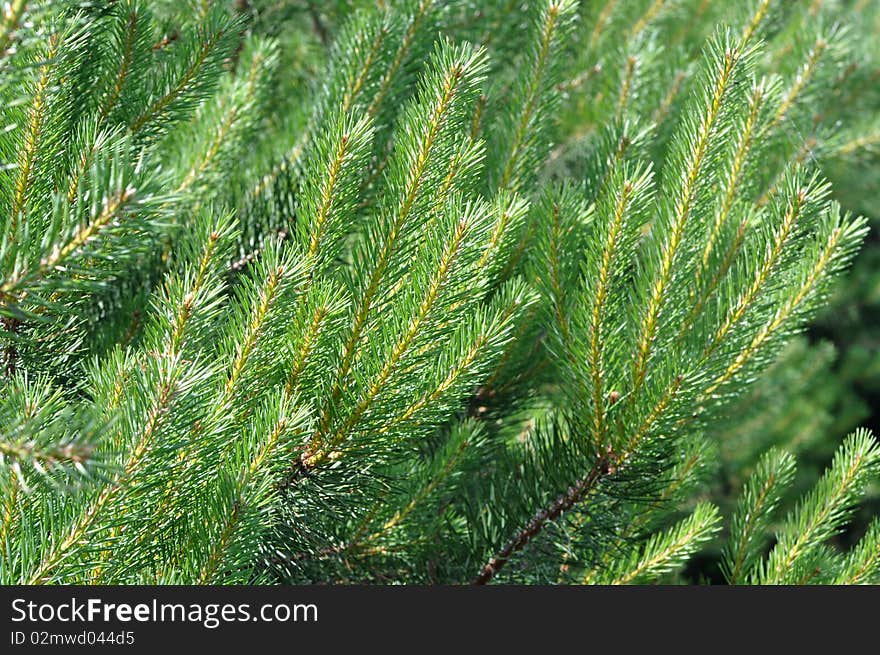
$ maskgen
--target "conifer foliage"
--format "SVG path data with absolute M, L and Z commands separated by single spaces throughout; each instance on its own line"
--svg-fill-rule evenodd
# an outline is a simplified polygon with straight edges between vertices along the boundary
M 0 45 L 0 582 L 37 584 L 374 582 L 433 583 L 547 582 L 617 584 L 685 580 L 700 553 L 716 554 L 712 568 L 729 584 L 880 582 L 880 530 L 876 519 L 848 550 L 837 541 L 880 469 L 880 446 L 866 429 L 843 441 L 822 477 L 794 503 L 795 458 L 773 442 L 764 454 L 727 455 L 723 441 L 731 410 L 822 305 L 867 234 L 867 220 L 853 215 L 824 175 L 850 161 L 838 135 L 878 108 L 859 20 L 877 14 L 871 2 L 491 2 L 412 0 L 325 3 L 12 0 L 2 6 Z M 712 501 L 718 462 L 736 463 L 737 503 Z M 862 109 L 856 114 L 827 96 L 834 90 Z

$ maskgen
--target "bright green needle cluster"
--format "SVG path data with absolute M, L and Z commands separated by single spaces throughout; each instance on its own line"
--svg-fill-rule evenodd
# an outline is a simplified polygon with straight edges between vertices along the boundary
M 699 553 L 713 553 L 727 583 L 859 583 L 880 581 L 878 521 L 845 553 L 835 543 L 878 471 L 880 448 L 866 430 L 843 442 L 823 478 L 780 520 L 796 470 L 778 411 L 743 399 L 766 396 L 769 375 L 809 375 L 808 362 L 829 357 L 791 337 L 807 327 L 869 231 L 831 182 L 872 139 L 844 140 L 880 102 L 859 66 L 870 37 L 856 22 L 878 14 L 873 2 L 630 2 L 415 0 L 317 3 L 40 0 L 5 4 L 0 30 L 0 582 L 42 584 L 356 582 L 640 584 L 678 579 Z M 737 419 L 772 423 L 774 439 L 735 441 Z M 719 479 L 741 487 L 735 507 L 715 493 Z M 830 20 L 845 4 L 848 20 Z

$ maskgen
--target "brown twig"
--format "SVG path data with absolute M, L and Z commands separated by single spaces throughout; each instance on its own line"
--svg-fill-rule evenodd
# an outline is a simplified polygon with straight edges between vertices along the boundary
M 599 459 L 586 475 L 574 484 L 548 507 L 542 509 L 534 515 L 527 525 L 518 532 L 503 548 L 484 565 L 479 574 L 473 581 L 473 585 L 485 585 L 498 573 L 515 553 L 521 550 L 550 522 L 555 520 L 570 509 L 595 487 L 604 476 L 614 472 L 617 459 L 612 452 Z
M 151 46 L 151 50 L 154 51 L 162 50 L 178 40 L 179 38 L 179 33 L 175 30 L 164 36 L 157 42 Z

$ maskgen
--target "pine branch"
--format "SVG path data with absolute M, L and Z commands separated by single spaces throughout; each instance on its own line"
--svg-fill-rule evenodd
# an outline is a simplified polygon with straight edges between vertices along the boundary
M 757 333 L 745 349 L 740 351 L 724 372 L 713 380 L 702 394 L 707 398 L 742 370 L 756 354 L 780 330 L 791 320 L 806 309 L 810 300 L 821 291 L 821 285 L 827 280 L 825 276 L 838 267 L 849 257 L 854 244 L 861 240 L 864 233 L 864 221 L 855 221 L 849 224 L 838 224 L 832 230 L 814 262 L 810 262 L 811 266 L 801 280 L 793 295 Z
M 827 38 L 819 37 L 808 54 L 808 58 L 799 71 L 793 83 L 781 101 L 772 121 L 767 129 L 771 130 L 777 127 L 785 118 L 815 73 L 817 67 L 823 55 L 827 51 L 829 44 Z
M 559 48 L 560 32 L 564 33 L 566 23 L 570 21 L 575 6 L 573 2 L 550 0 L 543 9 L 537 23 L 540 27 L 537 47 L 527 79 L 527 85 L 522 91 L 522 97 L 517 99 L 518 112 L 511 142 L 504 157 L 504 165 L 497 187 L 500 191 L 511 191 L 518 190 L 520 185 L 515 178 L 522 174 L 517 171 L 526 163 L 524 153 L 530 149 L 529 139 L 534 138 L 534 121 L 539 108 L 547 105 L 546 95 L 548 86 L 548 76 L 552 81 L 552 73 L 548 74 L 552 57 Z
M 686 561 L 702 544 L 710 539 L 719 528 L 720 514 L 716 508 L 707 504 L 699 504 L 693 514 L 666 531 L 653 536 L 647 541 L 640 554 L 614 575 L 609 584 L 615 585 L 632 584 L 644 584 L 672 571 Z
M 102 105 L 97 120 L 99 126 L 104 122 L 119 100 L 134 63 L 134 52 L 136 45 L 141 17 L 136 9 L 132 8 L 125 23 L 122 40 L 123 43 L 121 57 L 114 82 L 111 90 Z
M 735 513 L 731 520 L 730 539 L 725 546 L 723 565 L 724 576 L 729 584 L 739 584 L 750 575 L 764 545 L 762 539 L 772 517 L 781 500 L 783 494 L 793 481 L 795 470 L 794 458 L 785 452 L 769 451 L 760 460 L 754 473 L 746 483 Z
M 877 66 L 868 46 L 877 11 L 861 2 L 839 11 L 822 3 L 601 2 L 484 0 L 477 5 L 419 0 L 306 6 L 197 3 L 195 9 L 131 0 L 86 7 L 74 0 L 9 1 L 0 17 L 0 329 L 0 575 L 5 583 L 156 584 L 597 582 L 620 583 L 692 582 L 718 566 L 730 583 L 858 584 L 878 579 L 878 527 L 854 513 L 880 463 L 876 442 L 863 430 L 847 438 L 824 477 L 779 521 L 798 457 L 810 461 L 869 412 L 863 395 L 878 367 L 870 350 L 873 289 L 871 245 L 848 287 L 832 287 L 865 238 L 867 224 L 830 199 L 871 214 Z M 792 339 L 832 297 L 837 321 L 819 320 L 843 351 L 837 365 L 831 345 Z M 835 537 L 850 520 L 861 540 L 845 553 Z M 718 505 L 733 508 L 725 539 L 717 543 Z
M 605 367 L 608 356 L 603 352 L 610 326 L 608 305 L 614 287 L 620 278 L 620 270 L 632 255 L 635 244 L 634 236 L 638 231 L 647 194 L 650 175 L 636 171 L 631 175 L 624 172 L 620 181 L 615 178 L 608 188 L 613 197 L 604 201 L 610 205 L 598 211 L 604 224 L 602 231 L 597 233 L 598 242 L 595 247 L 601 253 L 596 259 L 599 265 L 588 270 L 586 279 L 590 280 L 583 294 L 590 312 L 585 332 L 588 336 L 587 359 L 590 380 L 583 386 L 592 391 L 592 439 L 598 452 L 607 444 L 605 407 L 607 390 Z
M 846 440 L 837 453 L 833 462 L 814 490 L 789 517 L 764 567 L 753 575 L 752 580 L 763 584 L 784 583 L 797 570 L 796 565 L 804 560 L 824 541 L 837 532 L 843 523 L 852 514 L 854 502 L 861 493 L 869 476 L 875 475 L 880 453 L 876 441 L 870 433 L 864 430 L 858 431 Z
M 700 109 L 705 112 L 702 116 L 682 161 L 682 179 L 673 188 L 672 204 L 668 218 L 668 236 L 663 237 L 659 256 L 658 269 L 651 285 L 647 304 L 640 328 L 640 334 L 633 366 L 632 383 L 634 398 L 644 383 L 658 328 L 659 315 L 666 301 L 666 290 L 671 281 L 677 256 L 693 206 L 699 174 L 708 150 L 709 142 L 721 110 L 723 101 L 733 80 L 734 68 L 743 59 L 745 43 L 727 45 L 716 61 L 705 105 Z
M 88 502 L 63 535 L 57 536 L 43 554 L 42 559 L 27 578 L 31 584 L 43 584 L 61 579 L 65 569 L 89 535 L 97 530 L 105 513 L 120 495 L 127 491 L 132 477 L 139 473 L 167 414 L 175 391 L 182 382 L 184 374 L 181 356 L 189 325 L 194 313 L 203 303 L 210 302 L 211 267 L 214 265 L 221 239 L 228 238 L 228 227 L 221 225 L 207 235 L 195 269 L 186 285 L 177 290 L 173 312 L 162 329 L 161 352 L 157 353 L 156 365 L 157 385 L 149 396 L 149 404 L 131 436 L 129 448 L 118 471 L 103 485 L 100 493 Z
M 466 210 L 456 226 L 425 291 L 416 313 L 412 318 L 405 332 L 399 336 L 393 348 L 379 373 L 369 384 L 367 391 L 347 420 L 329 439 L 324 440 L 327 448 L 333 449 L 361 418 L 379 394 L 420 331 L 423 323 L 432 310 L 440 292 L 441 285 L 445 284 L 452 268 L 456 264 L 455 260 L 460 254 L 468 233 L 473 228 L 474 214 Z M 317 457 L 311 466 L 318 465 L 321 460 Z
M 750 308 L 777 267 L 780 259 L 804 209 L 804 204 L 815 193 L 821 196 L 822 190 L 815 191 L 808 186 L 795 189 L 793 194 L 788 202 L 788 206 L 780 223 L 775 230 L 769 250 L 760 263 L 751 283 L 739 297 L 721 325 L 715 332 L 703 355 L 708 357 L 727 335 L 734 326 L 742 319 L 746 312 Z
M 547 523 L 558 519 L 567 511 L 593 491 L 600 482 L 612 469 L 611 459 L 601 458 L 588 472 L 585 476 L 572 485 L 565 493 L 560 496 L 548 507 L 537 512 L 528 523 L 484 565 L 472 584 L 481 585 L 489 583 L 500 570 L 505 566 L 512 556 L 528 545 L 531 540 L 543 530 Z
M 739 136 L 731 167 L 726 179 L 723 200 L 720 206 L 716 211 L 712 227 L 704 248 L 701 263 L 695 274 L 698 286 L 701 279 L 705 275 L 710 264 L 710 258 L 718 243 L 722 230 L 729 220 L 736 198 L 740 194 L 750 154 L 754 144 L 757 124 L 768 93 L 767 85 L 762 81 L 754 86 L 749 97 L 749 112 Z M 727 254 L 693 307 L 690 318 L 684 322 L 684 330 L 697 316 L 726 273 L 733 259 L 732 254 Z M 732 253 L 739 247 L 741 237 L 734 240 L 729 247 Z
M 187 102 L 191 102 L 210 89 L 223 58 L 231 47 L 231 42 L 235 37 L 237 32 L 235 23 L 221 18 L 219 12 L 207 12 L 200 40 L 195 44 L 191 53 L 186 51 L 189 46 L 182 46 L 183 52 L 188 55 L 185 67 L 167 80 L 162 80 L 164 88 L 160 87 L 159 92 L 142 112 L 130 121 L 128 127 L 132 133 L 148 136 L 146 128 L 150 127 L 154 131 L 165 131 L 174 119 L 178 107 L 185 107 Z
M 315 173 L 307 178 L 303 186 L 302 221 L 298 222 L 298 237 L 312 269 L 310 276 L 318 276 L 327 265 L 338 257 L 340 243 L 349 228 L 345 221 L 350 215 L 356 203 L 358 178 L 365 164 L 372 135 L 368 121 L 362 118 L 356 121 L 346 118 L 345 122 L 329 126 L 328 131 L 319 142 L 307 168 Z
M 31 191 L 34 173 L 34 166 L 45 126 L 48 88 L 52 71 L 52 61 L 57 55 L 61 39 L 56 32 L 49 37 L 46 55 L 47 62 L 41 68 L 34 90 L 23 147 L 19 154 L 18 171 L 10 210 L 9 235 L 10 241 L 14 241 L 16 233 L 20 228 L 18 220 L 23 220 L 26 203 Z
M 364 289 L 358 301 L 348 338 L 343 347 L 341 359 L 330 396 L 320 422 L 320 431 L 325 432 L 329 429 L 331 417 L 330 409 L 339 397 L 343 380 L 348 374 L 367 319 L 400 236 L 400 231 L 409 220 L 417 199 L 421 195 L 433 149 L 444 131 L 444 126 L 449 120 L 450 112 L 455 111 L 453 101 L 458 95 L 471 93 L 475 84 L 479 81 L 483 69 L 480 52 L 457 51 L 446 62 L 437 56 L 435 67 L 437 77 L 425 91 L 423 100 L 412 108 L 413 119 L 424 112 L 426 121 L 413 130 L 413 144 L 402 148 L 405 158 L 401 162 L 402 168 L 408 173 L 400 195 L 387 220 L 381 245 L 371 264 Z
M 367 115 L 375 117 L 380 107 L 389 93 L 392 84 L 399 70 L 408 56 L 421 25 L 435 5 L 435 0 L 419 0 L 409 19 L 405 33 L 392 61 L 383 74 L 377 92 L 371 101 L 367 109 Z
M 833 584 L 844 584 L 848 585 L 861 584 L 876 584 L 880 573 L 880 520 L 874 518 L 862 538 L 853 550 L 847 555 L 841 571 L 835 579 Z

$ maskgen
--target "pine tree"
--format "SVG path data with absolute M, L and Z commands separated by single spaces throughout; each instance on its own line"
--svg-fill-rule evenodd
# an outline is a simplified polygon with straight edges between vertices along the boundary
M 847 304 L 836 282 L 864 242 L 872 206 L 851 172 L 869 166 L 878 103 L 868 25 L 880 15 L 876 2 L 585 1 L 187 2 L 15 0 L 6 4 L 0 25 L 0 205 L 0 582 L 37 584 L 389 582 L 457 583 L 540 582 L 612 584 L 695 580 L 715 573 L 729 584 L 879 582 L 879 522 L 853 520 L 880 469 L 880 446 L 867 430 L 852 430 L 866 415 L 850 392 L 855 376 L 831 375 L 832 349 L 797 338 L 829 298 Z M 795 479 L 795 458 L 829 461 L 824 475 Z M 808 400 L 829 387 L 819 408 Z

